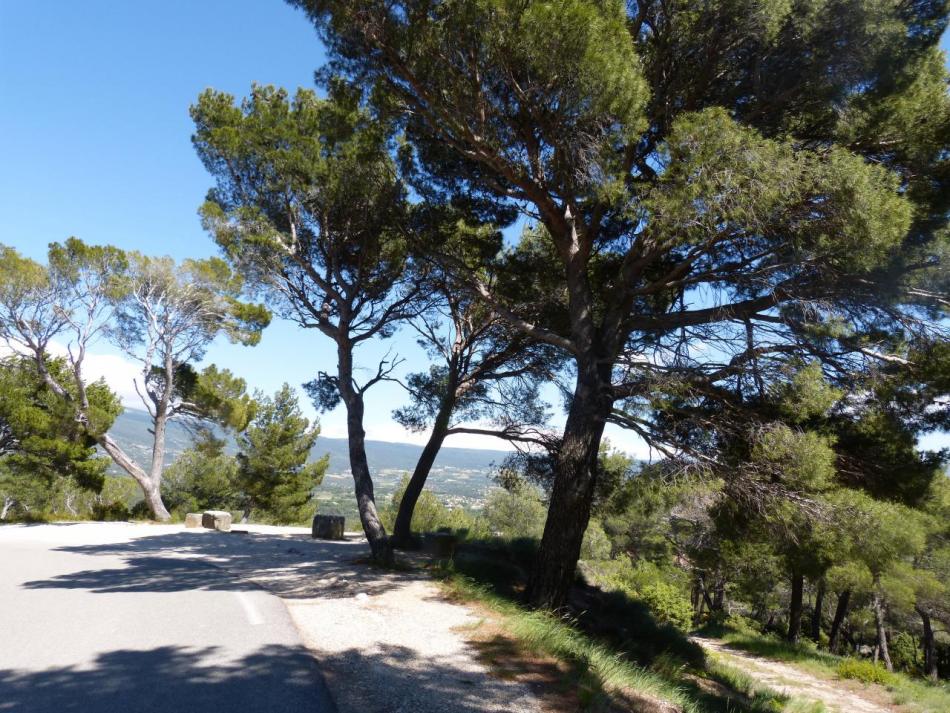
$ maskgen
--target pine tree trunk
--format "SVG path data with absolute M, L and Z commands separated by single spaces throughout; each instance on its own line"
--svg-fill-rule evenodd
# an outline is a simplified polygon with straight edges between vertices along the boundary
M 803 609 L 804 575 L 797 573 L 793 573 L 791 579 L 791 597 L 789 611 L 789 620 L 786 640 L 792 643 L 797 643 L 799 639 Z
M 850 588 L 838 593 L 837 604 L 829 636 L 828 650 L 833 653 L 838 652 L 840 633 L 842 625 L 847 614 L 851 593 Z
M 885 625 L 884 610 L 884 605 L 875 585 L 875 590 L 872 601 L 872 608 L 874 612 L 878 647 L 881 656 L 884 660 L 886 668 L 889 672 L 893 672 L 893 666 L 889 654 Z
M 820 641 L 823 602 L 825 594 L 825 584 L 823 580 L 818 583 L 816 591 L 814 605 L 811 618 L 811 637 L 816 643 Z
M 14 498 L 6 496 L 3 499 L 3 503 L 2 510 L 0 510 L 0 521 L 5 521 L 7 517 L 10 510 L 16 502 Z
M 717 612 L 722 612 L 724 609 L 725 585 L 724 581 L 720 578 L 715 581 L 717 582 L 714 588 L 713 608 Z
M 539 552 L 529 581 L 528 600 L 531 605 L 540 608 L 554 610 L 564 606 L 574 581 L 584 533 L 588 525 L 594 493 L 598 452 L 611 401 L 606 395 L 610 374 L 599 374 L 596 360 L 590 359 L 588 367 L 584 369 L 578 361 L 578 375 L 573 399 L 556 461 L 554 481 L 549 508 Z
M 436 418 L 429 438 L 420 456 L 401 500 L 391 539 L 393 548 L 404 548 L 409 545 L 411 538 L 411 524 L 415 506 L 422 492 L 428 476 L 445 439 L 455 402 L 454 393 L 455 387 L 453 382 L 449 387 L 452 393 L 446 393 Z
M 374 486 L 368 464 L 365 447 L 365 431 L 363 426 L 364 410 L 363 394 L 354 387 L 352 368 L 352 346 L 348 343 L 338 344 L 338 387 L 347 412 L 348 452 L 358 510 L 362 526 L 370 547 L 373 559 L 382 564 L 390 564 L 392 560 L 392 548 L 384 527 L 379 517 L 375 502 Z
M 922 647 L 924 656 L 924 675 L 932 681 L 936 683 L 938 680 L 938 671 L 935 638 L 930 615 L 928 611 L 921 607 L 914 607 L 921 618 L 923 627 Z
M 145 501 L 155 519 L 166 523 L 171 517 L 162 500 L 160 490 L 160 480 L 156 482 L 122 450 L 114 440 L 107 433 L 99 436 L 97 440 L 99 444 L 119 467 L 126 471 L 139 485 L 142 490 Z

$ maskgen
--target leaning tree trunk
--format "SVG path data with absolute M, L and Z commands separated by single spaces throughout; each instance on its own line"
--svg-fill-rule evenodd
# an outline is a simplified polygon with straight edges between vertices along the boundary
M 574 580 L 583 537 L 589 521 L 596 480 L 598 452 L 607 416 L 612 405 L 609 395 L 609 374 L 599 374 L 597 360 L 591 358 L 586 369 L 578 361 L 578 375 L 573 399 L 556 459 L 554 481 L 548 513 L 538 555 L 529 581 L 528 600 L 535 607 L 553 610 L 564 605 Z
M 811 637 L 816 643 L 820 641 L 823 600 L 825 595 L 825 584 L 822 579 L 818 584 L 815 596 L 815 600 L 811 618 Z
M 159 521 L 168 521 L 171 517 L 162 500 L 160 490 L 160 480 L 155 480 L 131 459 L 108 434 L 103 434 L 96 440 L 116 464 L 128 473 L 139 485 L 142 490 L 145 501 L 155 519 Z
M 411 524 L 415 506 L 422 492 L 430 471 L 446 437 L 455 401 L 454 397 L 455 385 L 450 383 L 434 422 L 431 434 L 420 456 L 400 502 L 391 540 L 393 548 L 404 548 L 408 546 L 411 538 Z
M 803 604 L 804 576 L 799 573 L 793 572 L 791 580 L 791 599 L 789 609 L 789 616 L 788 629 L 786 637 L 787 641 L 794 643 L 798 642 L 800 634 Z
M 884 660 L 886 668 L 889 672 L 893 672 L 893 666 L 889 653 L 885 624 L 884 605 L 876 586 L 872 601 L 872 608 L 874 612 L 877 638 L 877 645 L 881 656 Z
M 939 677 L 938 672 L 935 638 L 930 613 L 922 607 L 916 606 L 915 610 L 921 618 L 923 627 L 922 645 L 924 657 L 924 675 L 932 681 L 936 683 Z
M 837 653 L 841 628 L 847 614 L 851 593 L 850 588 L 838 593 L 837 604 L 829 636 L 828 648 L 830 652 Z
M 362 526 L 370 547 L 373 559 L 383 564 L 389 564 L 392 560 L 392 548 L 384 527 L 379 517 L 375 502 L 374 487 L 365 450 L 365 431 L 363 426 L 364 410 L 363 394 L 354 387 L 352 372 L 352 346 L 345 344 L 338 346 L 338 380 L 340 393 L 347 413 L 348 452 L 358 510 Z

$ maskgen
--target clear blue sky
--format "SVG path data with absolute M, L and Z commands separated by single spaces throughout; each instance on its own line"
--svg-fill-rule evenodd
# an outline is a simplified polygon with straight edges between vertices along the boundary
M 216 249 L 199 224 L 196 211 L 212 182 L 191 148 L 189 106 L 206 86 L 243 96 L 254 82 L 290 87 L 313 86 L 313 70 L 323 62 L 323 50 L 305 17 L 279 0 L 168 0 L 159 2 L 0 0 L 0 241 L 41 260 L 49 243 L 74 235 L 88 241 L 181 258 L 213 255 Z M 317 333 L 303 333 L 288 324 L 274 323 L 254 350 L 216 343 L 206 357 L 247 378 L 252 386 L 273 392 L 284 380 L 297 387 L 320 371 L 333 369 L 333 355 L 327 340 Z M 389 420 L 389 412 L 406 398 L 396 386 L 380 385 L 368 403 L 368 436 L 396 441 L 405 435 Z M 424 357 L 409 335 L 397 337 L 394 344 L 416 369 Z M 338 411 L 321 417 L 326 435 L 344 435 L 342 413 Z M 372 345 L 359 356 L 368 366 L 386 348 Z M 612 440 L 639 452 L 634 441 L 614 432 Z

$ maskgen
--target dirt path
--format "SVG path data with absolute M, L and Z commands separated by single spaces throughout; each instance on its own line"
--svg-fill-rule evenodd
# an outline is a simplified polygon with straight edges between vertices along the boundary
M 892 713 L 901 709 L 871 698 L 874 691 L 853 690 L 850 683 L 821 679 L 790 664 L 751 655 L 728 647 L 720 641 L 701 637 L 692 638 L 705 649 L 721 657 L 725 662 L 742 670 L 765 686 L 789 696 L 823 703 L 829 710 L 844 713 Z

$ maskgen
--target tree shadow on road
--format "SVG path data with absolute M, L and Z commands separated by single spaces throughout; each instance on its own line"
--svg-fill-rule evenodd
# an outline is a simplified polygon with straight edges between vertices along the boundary
M 336 709 L 328 695 L 316 665 L 308 653 L 300 647 L 268 646 L 240 659 L 226 662 L 208 662 L 216 653 L 215 647 L 197 648 L 167 646 L 148 650 L 120 650 L 100 654 L 90 665 L 80 668 L 72 666 L 52 667 L 42 671 L 0 670 L 0 711 L 39 713 L 129 713 L 165 713 L 178 710 L 213 711 L 239 710 L 245 713 L 292 712 L 333 713 Z
M 260 586 L 288 599 L 351 597 L 359 593 L 376 596 L 424 575 L 379 569 L 361 562 L 367 550 L 363 541 L 317 541 L 306 536 L 263 533 L 230 534 L 201 530 L 183 530 L 178 532 L 149 535 L 118 543 L 60 546 L 57 551 L 91 556 L 104 555 L 124 557 L 127 567 L 120 569 L 110 567 L 70 573 L 44 580 L 28 582 L 24 586 L 31 589 L 72 588 L 104 593 L 119 592 L 169 592 L 191 590 L 214 590 L 241 591 L 254 586 Z M 219 578 L 208 572 L 208 564 L 223 570 Z

